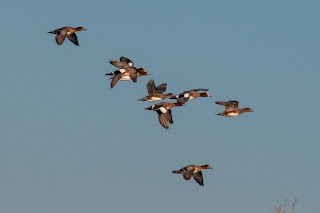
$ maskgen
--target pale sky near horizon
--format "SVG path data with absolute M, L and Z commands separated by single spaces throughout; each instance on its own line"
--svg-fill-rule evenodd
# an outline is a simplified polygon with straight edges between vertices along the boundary
M 122 213 L 198 212 L 241 213 L 272 212 L 277 200 L 298 198 L 296 212 L 320 213 L 320 207 L 320 161 L 319 112 L 316 107 L 320 105 L 319 95 L 320 85 L 319 1 L 252 1 L 157 1 L 85 1 L 81 0 L 31 1 L 4 1 L 0 10 L 1 35 L 0 43 L 0 105 L 1 109 L 0 136 L 0 213 L 99 213 L 103 212 Z M 213 97 L 193 99 L 185 106 L 172 109 L 174 124 L 167 130 L 163 129 L 158 122 L 156 112 L 143 109 L 158 102 L 141 102 L 136 100 L 147 95 L 146 83 L 153 78 L 156 84 L 167 83 L 167 91 L 175 94 L 195 88 L 207 88 Z M 108 60 L 118 60 L 123 55 L 133 60 L 136 66 L 146 68 L 152 75 L 139 77 L 137 82 L 120 82 L 111 90 L 109 78 L 103 74 L 116 70 Z M 185 181 L 181 175 L 175 175 L 170 172 L 190 164 L 210 164 L 215 169 L 203 171 L 205 186 L 201 187 L 193 180 Z M 83 26 L 89 30 L 77 33 L 80 46 L 76 46 L 66 39 L 63 45 L 57 46 L 53 35 L 47 32 L 65 26 Z M 217 116 L 224 109 L 214 101 L 238 100 L 240 108 L 250 107 L 255 111 L 232 118 Z

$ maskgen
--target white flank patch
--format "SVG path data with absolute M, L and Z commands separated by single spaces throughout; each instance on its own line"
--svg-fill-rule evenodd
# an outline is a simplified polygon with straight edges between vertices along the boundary
M 127 70 L 124 69 L 119 69 L 120 72 L 123 73 Z
M 126 81 L 131 80 L 130 76 L 122 76 L 120 80 L 121 81 Z
M 159 108 L 162 113 L 166 113 L 167 111 L 167 109 L 163 107 L 161 107 Z
M 185 95 L 184 93 L 184 97 L 189 97 L 190 96 L 187 92 Z
M 161 98 L 157 97 L 152 97 L 151 99 L 152 101 L 156 101 L 163 100 Z
M 132 67 L 133 65 L 134 64 L 130 62 L 129 64 L 128 62 L 129 67 Z
M 233 113 L 228 113 L 227 116 L 230 117 L 234 117 L 240 114 L 236 113 L 232 112 Z
M 190 100 L 194 99 L 193 95 L 192 97 L 191 95 L 189 99 Z

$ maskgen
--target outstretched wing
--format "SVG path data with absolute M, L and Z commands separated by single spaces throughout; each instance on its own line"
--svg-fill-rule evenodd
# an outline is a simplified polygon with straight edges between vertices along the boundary
M 56 35 L 55 39 L 58 45 L 61 45 L 64 41 L 67 35 L 67 31 L 63 29 L 57 29 L 56 31 Z
M 185 91 L 183 92 L 186 93 L 192 91 L 208 91 L 208 89 L 191 89 L 193 90 Z
M 170 128 L 169 127 L 168 112 L 164 113 L 157 113 L 159 114 L 158 117 L 159 123 L 166 129 Z
M 221 105 L 223 105 L 225 107 L 225 111 L 227 112 L 231 111 L 235 111 L 238 107 L 239 102 L 237 101 L 228 101 L 226 102 L 216 102 L 216 104 Z
M 160 94 L 161 94 L 166 91 L 167 83 L 164 83 L 160 85 L 156 88 L 157 93 Z
M 137 81 L 137 77 L 138 79 L 137 73 L 132 73 L 131 72 L 130 77 L 135 84 Z
M 134 64 L 131 60 L 127 58 L 122 56 L 120 59 L 120 62 L 125 62 L 129 67 L 133 67 L 134 65 Z
M 67 35 L 67 38 L 73 43 L 78 46 L 79 46 L 79 45 L 76 34 L 74 33 Z
M 154 80 L 149 80 L 149 82 L 147 84 L 147 88 L 149 96 L 152 96 L 156 94 L 157 93 L 157 89 L 155 85 Z
M 199 172 L 193 173 L 193 177 L 194 179 L 198 184 L 203 186 L 204 185 L 203 180 L 202 172 L 200 170 Z
M 111 87 L 112 88 L 113 88 L 121 78 L 123 75 L 123 73 L 118 73 L 120 74 L 116 74 L 113 78 L 112 76 Z
M 185 180 L 189 180 L 193 175 L 193 170 L 187 170 L 187 171 L 183 173 L 183 176 Z
M 173 123 L 172 112 L 170 108 L 168 111 L 168 120 L 172 125 Z
M 121 68 L 129 68 L 130 67 L 126 62 L 116 61 L 110 60 L 109 63 L 116 67 Z

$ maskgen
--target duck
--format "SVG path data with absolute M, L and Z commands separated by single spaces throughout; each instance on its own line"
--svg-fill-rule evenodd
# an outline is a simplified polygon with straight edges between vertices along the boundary
M 193 90 L 185 91 L 178 95 L 170 97 L 170 99 L 177 99 L 177 102 L 182 104 L 186 104 L 187 101 L 200 97 L 213 97 L 208 94 L 210 93 L 204 92 L 201 93 L 197 91 L 208 91 L 208 89 L 191 89 Z
M 173 122 L 171 108 L 178 106 L 182 106 L 182 104 L 178 103 L 164 102 L 162 102 L 151 106 L 147 108 L 144 109 L 147 110 L 153 110 L 157 112 L 158 114 L 158 119 L 160 124 L 166 129 L 170 128 L 169 127 L 169 123 L 173 124 Z
M 78 40 L 76 35 L 75 32 L 80 31 L 88 30 L 81 26 L 76 28 L 66 26 L 49 32 L 47 33 L 55 34 L 57 34 L 56 35 L 55 39 L 58 45 L 64 44 L 63 43 L 66 37 L 73 43 L 78 46 L 79 46 Z
M 179 170 L 173 171 L 171 172 L 174 174 L 183 174 L 183 176 L 185 180 L 190 180 L 192 176 L 194 179 L 199 185 L 204 186 L 203 176 L 201 170 L 206 169 L 214 169 L 208 165 L 204 165 L 200 166 L 196 165 L 190 165 L 185 167 L 184 167 Z
M 162 93 L 166 91 L 167 83 L 164 83 L 156 87 L 153 78 L 152 80 L 148 80 L 150 81 L 147 83 L 148 96 L 147 96 L 143 98 L 139 99 L 139 101 L 159 101 L 167 98 L 173 96 L 173 93 L 164 94 Z
M 239 102 L 234 100 L 229 100 L 231 101 L 220 101 L 214 102 L 219 105 L 223 105 L 225 107 L 225 111 L 218 114 L 216 114 L 222 116 L 227 117 L 234 117 L 239 115 L 245 112 L 252 112 L 254 111 L 250 108 L 239 109 L 238 106 Z
M 131 80 L 135 83 L 137 82 L 137 78 L 141 76 L 147 75 L 151 75 L 144 69 L 146 68 L 138 68 L 134 67 L 134 63 L 129 59 L 125 57 L 121 56 L 120 61 L 114 61 L 110 60 L 109 63 L 113 65 L 119 69 L 109 73 L 104 74 L 106 75 L 110 75 L 114 76 L 109 79 L 112 79 L 111 84 L 111 88 L 113 88 L 118 82 L 119 81 L 126 81 Z

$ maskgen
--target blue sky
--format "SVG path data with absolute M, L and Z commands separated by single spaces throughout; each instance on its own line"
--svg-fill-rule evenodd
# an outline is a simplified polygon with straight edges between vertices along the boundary
M 0 21 L 2 30 L 0 54 L 1 73 L 0 84 L 1 111 L 0 134 L 0 162 L 1 176 L 0 211 L 10 213 L 25 213 L 144 212 L 218 212 L 222 213 L 241 212 L 271 212 L 277 200 L 298 198 L 297 212 L 319 212 L 320 172 L 318 165 L 320 161 L 319 112 L 316 108 L 319 104 L 320 78 L 319 1 L 204 1 L 81 1 L 5 1 L 0 9 Z M 136 101 L 147 95 L 146 85 L 149 79 L 155 79 L 155 84 L 168 83 L 167 92 L 177 93 L 194 88 L 208 88 L 212 98 L 199 98 L 188 102 L 187 106 L 172 109 L 174 123 L 169 130 L 163 129 L 158 122 L 156 112 L 143 110 L 154 103 Z M 134 61 L 136 66 L 145 68 L 153 75 L 140 77 L 137 82 L 119 82 L 112 90 L 106 73 L 115 70 L 107 61 L 117 59 L 123 55 Z M 215 168 L 203 172 L 205 186 L 201 187 L 193 181 L 184 181 L 182 177 L 170 172 L 190 164 L 209 164 Z M 54 35 L 46 33 L 63 26 L 84 26 L 87 31 L 77 33 L 80 46 L 76 46 L 67 40 L 61 47 L 55 44 Z M 239 107 L 250 107 L 256 111 L 233 118 L 216 116 L 224 109 L 214 101 L 239 100 Z

